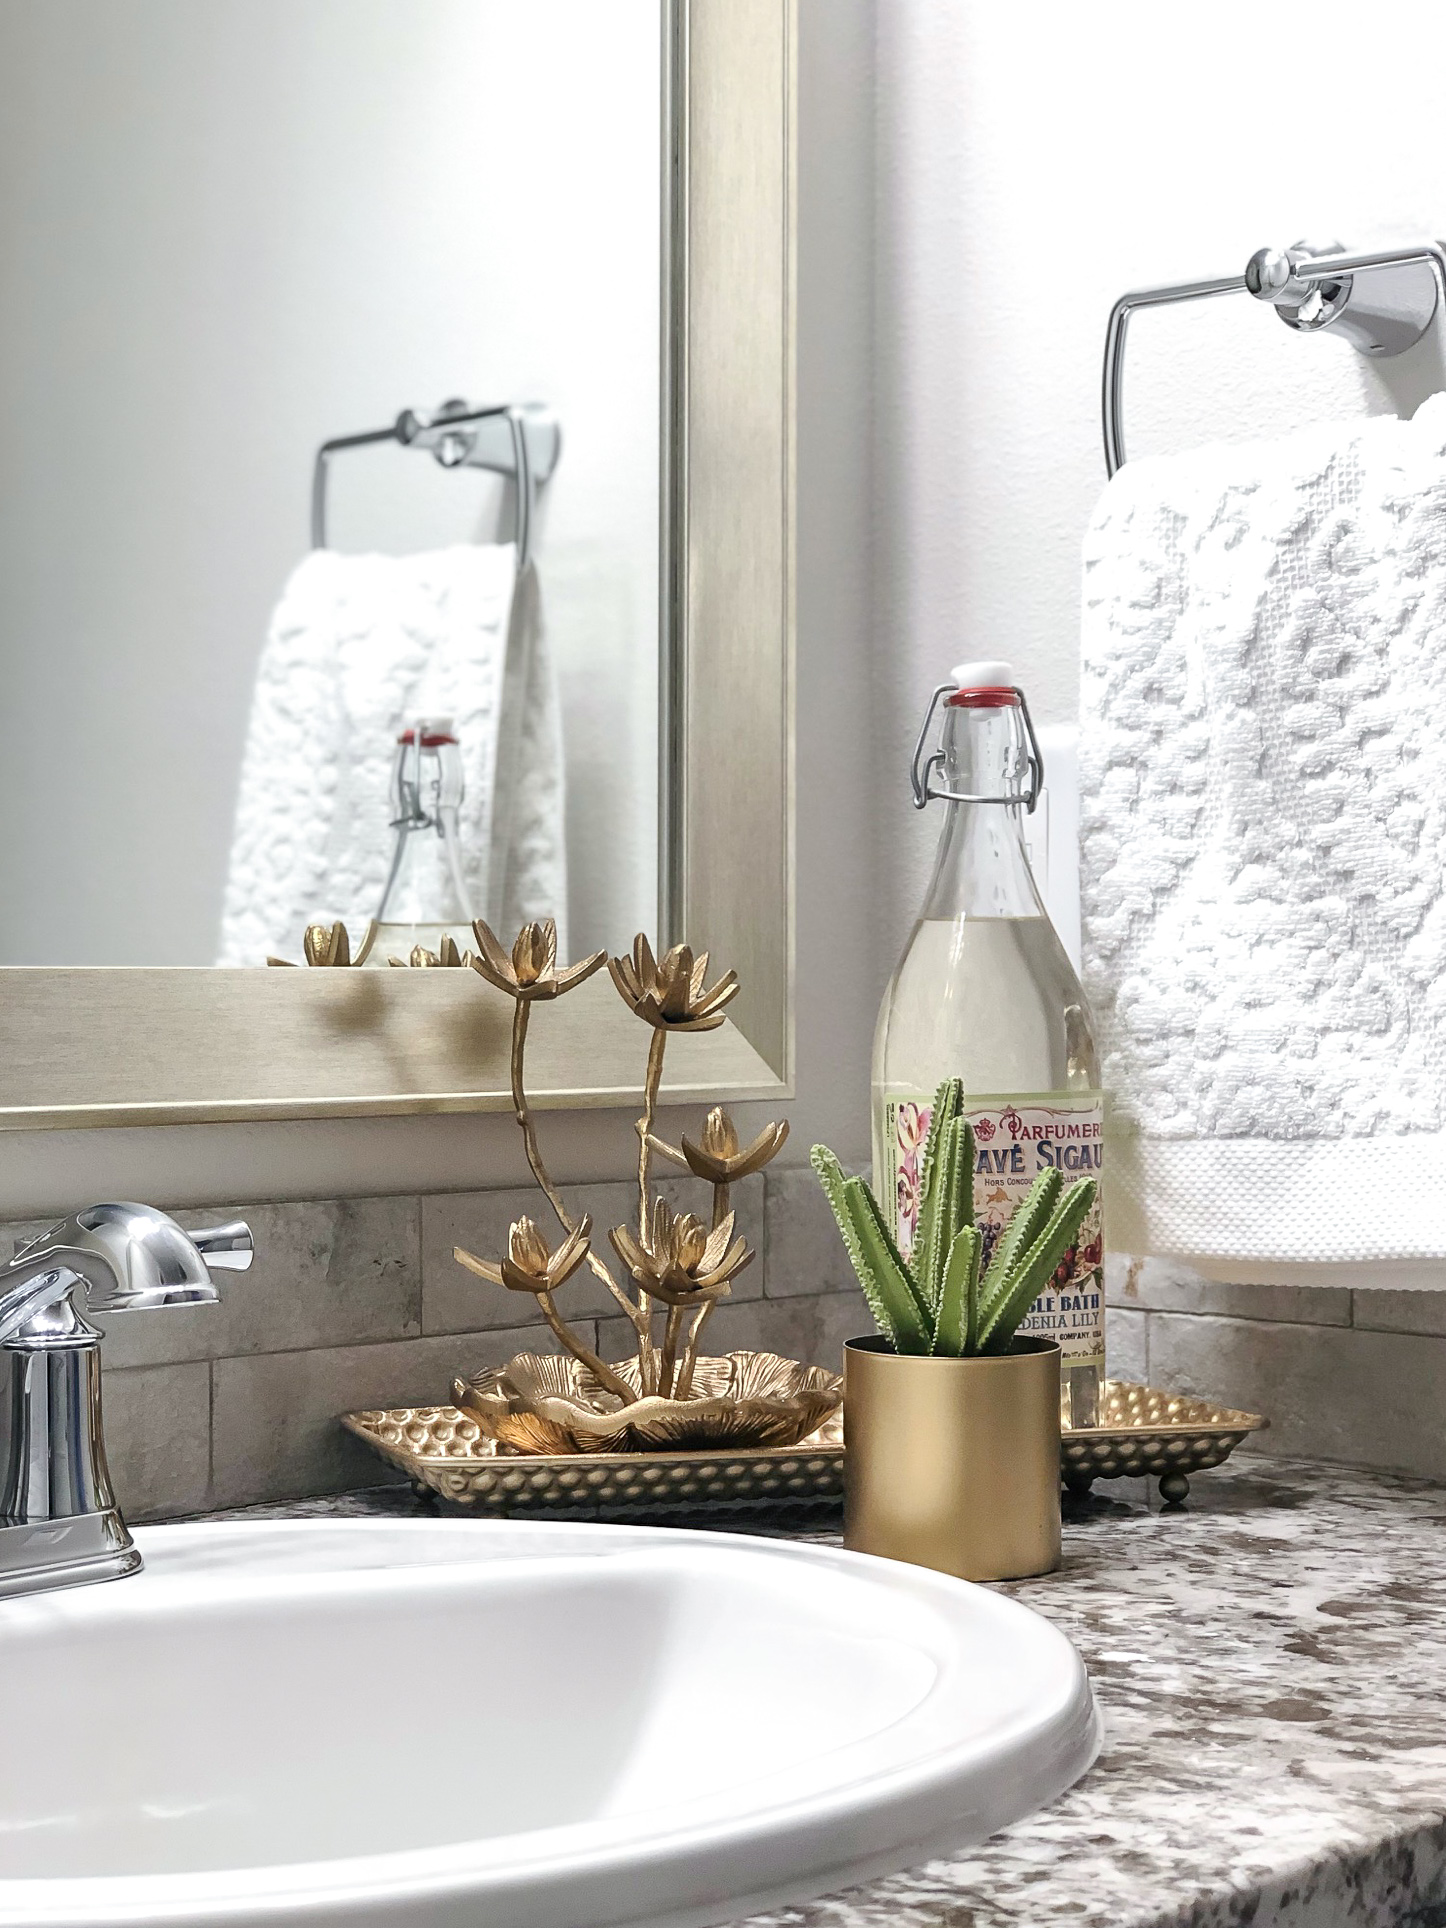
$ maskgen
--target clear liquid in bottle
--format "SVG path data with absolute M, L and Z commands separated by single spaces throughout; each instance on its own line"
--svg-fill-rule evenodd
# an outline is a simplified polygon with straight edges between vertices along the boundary
M 932 794 L 943 796 L 945 819 L 927 897 L 880 1007 L 871 1080 L 875 1195 L 892 1202 L 901 1245 L 911 1247 L 922 1145 L 932 1093 L 945 1077 L 960 1077 L 978 1145 L 974 1206 L 989 1248 L 1041 1168 L 1054 1163 L 1066 1178 L 1101 1174 L 1102 1105 L 1091 1020 L 1079 980 L 1045 910 L 1029 865 L 1022 831 L 1034 755 L 1023 707 L 1006 664 L 964 665 L 946 705 L 942 750 L 926 774 Z M 1104 1379 L 1103 1250 L 1097 1201 L 1077 1241 L 1021 1328 L 1022 1335 L 1055 1338 L 1062 1346 L 1063 1423 L 1097 1425 Z

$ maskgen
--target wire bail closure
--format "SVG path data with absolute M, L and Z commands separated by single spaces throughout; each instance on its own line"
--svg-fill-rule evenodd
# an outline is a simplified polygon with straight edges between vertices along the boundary
M 1023 805 L 1029 814 L 1035 811 L 1044 781 L 1043 759 L 1024 692 L 1019 686 L 1009 686 L 1021 709 L 1028 745 L 1029 788 L 1024 795 L 977 795 L 934 786 L 934 775 L 943 769 L 945 758 L 942 748 L 935 750 L 925 761 L 924 753 L 931 726 L 941 699 L 956 694 L 958 685 L 944 682 L 934 689 L 911 759 L 910 776 L 914 808 L 922 810 L 932 799 L 961 803 Z

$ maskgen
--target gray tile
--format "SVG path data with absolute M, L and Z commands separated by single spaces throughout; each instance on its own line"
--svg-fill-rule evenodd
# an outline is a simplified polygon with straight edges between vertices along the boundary
M 1105 1268 L 1108 1303 L 1138 1309 L 1209 1314 L 1239 1318 L 1319 1325 L 1350 1325 L 1352 1296 L 1347 1288 L 1265 1284 L 1230 1284 L 1207 1279 L 1179 1260 L 1109 1254 Z
M 1362 1329 L 1433 1335 L 1446 1335 L 1446 1292 L 1426 1290 L 1387 1290 L 1364 1289 L 1353 1292 L 1353 1325 Z
M 811 1167 L 769 1170 L 767 1174 L 767 1229 L 765 1289 L 768 1297 L 777 1298 L 856 1289 L 855 1277 L 825 1195 Z
M 0 1252 L 11 1257 L 19 1247 L 57 1222 L 54 1217 L 6 1222 L 0 1226 Z
M 210 1367 L 204 1362 L 104 1371 L 101 1387 L 107 1459 L 121 1513 L 132 1522 L 203 1509 L 208 1502 L 210 1463 Z
M 1152 1383 L 1165 1388 L 1191 1392 L 1266 1415 L 1272 1429 L 1258 1441 L 1262 1450 L 1412 1472 L 1435 1478 L 1446 1476 L 1446 1339 L 1383 1332 L 1160 1313 L 1149 1314 L 1149 1358 Z
M 495 1263 L 506 1251 L 509 1225 L 519 1217 L 531 1217 L 554 1245 L 563 1237 L 541 1191 L 536 1186 L 506 1190 L 429 1196 L 422 1199 L 423 1331 L 428 1334 L 480 1331 L 518 1325 L 535 1312 L 524 1297 L 476 1278 L 454 1260 L 453 1248 L 459 1246 Z M 567 1188 L 563 1196 L 570 1212 L 591 1213 L 598 1250 L 613 1263 L 621 1283 L 621 1272 L 606 1240 L 609 1227 L 632 1221 L 636 1207 L 636 1186 L 620 1182 Z M 583 1320 L 617 1309 L 605 1286 L 585 1265 L 558 1294 L 558 1308 L 567 1318 Z
M 382 1461 L 340 1427 L 338 1415 L 344 1411 L 391 1405 L 446 1403 L 454 1376 L 503 1362 L 519 1350 L 556 1350 L 547 1327 L 528 1327 L 382 1344 L 220 1360 L 214 1366 L 213 1504 L 219 1506 L 345 1490 L 387 1478 Z M 591 1321 L 580 1322 L 580 1335 L 591 1345 L 596 1330 Z
M 1106 1310 L 1106 1370 L 1108 1378 L 1143 1384 L 1149 1384 L 1148 1372 L 1147 1336 L 1149 1317 L 1148 1313 L 1110 1305 Z
M 613 1364 L 636 1357 L 636 1344 L 633 1329 L 624 1316 L 616 1315 L 597 1320 L 598 1349 L 605 1363 Z M 656 1335 L 661 1337 L 662 1325 L 660 1317 L 655 1328 Z M 706 1351 L 711 1342 L 704 1345 Z
M 105 1359 L 109 1370 L 270 1351 L 403 1338 L 420 1333 L 421 1303 L 419 1200 L 402 1197 L 184 1210 L 175 1215 L 186 1228 L 244 1218 L 251 1226 L 257 1251 L 250 1271 L 217 1273 L 219 1304 L 116 1314 L 96 1319 L 106 1336 Z
M 841 1372 L 843 1341 L 874 1329 L 861 1295 L 856 1288 L 850 1292 L 771 1300 L 721 1303 L 705 1329 L 703 1350 L 710 1355 L 749 1349 L 765 1350 Z M 631 1334 L 625 1322 L 620 1318 L 599 1322 L 604 1357 L 611 1360 L 631 1353 Z

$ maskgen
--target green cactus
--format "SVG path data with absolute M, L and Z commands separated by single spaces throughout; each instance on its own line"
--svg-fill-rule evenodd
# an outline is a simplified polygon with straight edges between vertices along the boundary
M 1042 1171 L 997 1242 L 988 1270 L 980 1277 L 983 1235 L 974 1222 L 973 1187 L 976 1153 L 973 1130 L 962 1114 L 962 1084 L 947 1079 L 935 1094 L 922 1165 L 921 1198 L 912 1265 L 901 1256 L 888 1219 L 863 1178 L 846 1176 L 835 1155 L 824 1145 L 815 1145 L 810 1160 L 833 1210 L 843 1241 L 879 1330 L 901 1354 L 965 1357 L 1007 1352 L 1019 1326 L 1078 1234 L 1095 1198 L 1098 1184 L 1091 1178 L 1077 1180 L 1066 1190 L 1057 1169 Z

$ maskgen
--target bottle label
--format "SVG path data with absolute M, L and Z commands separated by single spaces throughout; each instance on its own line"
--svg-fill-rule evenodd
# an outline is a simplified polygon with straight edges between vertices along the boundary
M 968 1096 L 962 1108 L 975 1133 L 974 1211 L 984 1239 L 982 1264 L 987 1267 L 995 1243 L 1041 1171 L 1057 1168 L 1068 1183 L 1079 1176 L 1101 1176 L 1103 1161 L 1103 1097 L 1099 1092 Z M 1021 1335 L 1049 1338 L 1061 1345 L 1066 1366 L 1104 1365 L 1104 1299 L 1101 1201 L 1098 1195 L 1078 1236 L 1018 1329 Z M 919 1209 L 923 1154 L 933 1095 L 889 1099 L 886 1108 L 887 1182 L 892 1191 L 899 1244 L 906 1257 L 911 1253 Z

